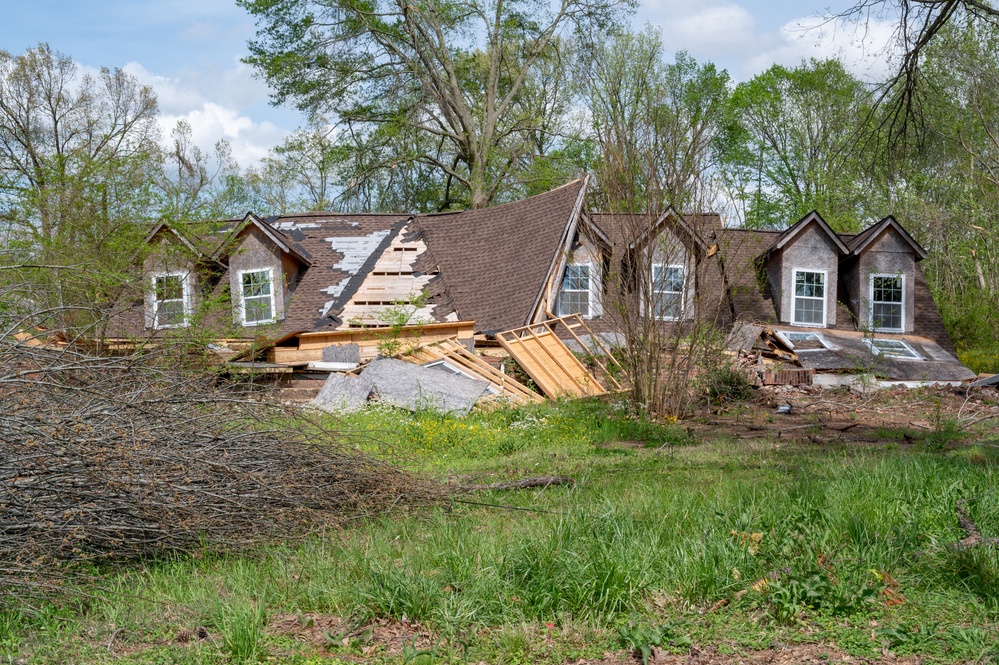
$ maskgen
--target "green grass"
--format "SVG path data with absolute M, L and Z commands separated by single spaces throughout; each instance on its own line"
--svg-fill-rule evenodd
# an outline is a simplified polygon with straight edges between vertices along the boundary
M 577 478 L 575 487 L 476 495 L 449 508 L 371 520 L 294 547 L 272 546 L 252 558 L 209 555 L 151 562 L 139 569 L 103 571 L 102 585 L 43 607 L 17 607 L 0 614 L 0 653 L 41 662 L 115 662 L 105 646 L 113 631 L 121 628 L 122 662 L 252 662 L 270 656 L 304 664 L 318 648 L 263 632 L 266 617 L 315 613 L 343 617 L 359 627 L 378 619 L 417 621 L 440 637 L 433 648 L 410 647 L 394 657 L 381 650 L 368 657 L 396 662 L 562 663 L 621 649 L 643 653 L 643 646 L 682 652 L 691 643 L 733 650 L 765 648 L 773 643 L 828 642 L 854 655 L 874 657 L 884 648 L 946 662 L 997 660 L 999 653 L 995 625 L 999 612 L 999 551 L 990 548 L 960 553 L 943 546 L 962 537 L 953 510 L 958 497 L 975 498 L 968 508 L 986 536 L 999 536 L 999 457 L 991 445 L 938 452 L 925 448 L 780 445 L 766 441 L 693 440 L 680 425 L 659 425 L 631 417 L 613 405 L 585 401 L 482 414 L 463 420 L 429 414 L 405 415 L 383 409 L 357 414 L 339 424 L 353 431 L 356 445 L 437 475 L 468 475 L 483 479 L 558 473 Z M 192 646 L 175 643 L 176 633 L 206 625 L 212 638 Z M 905 601 L 887 606 L 887 592 Z M 607 446 L 612 441 L 639 442 L 628 446 Z

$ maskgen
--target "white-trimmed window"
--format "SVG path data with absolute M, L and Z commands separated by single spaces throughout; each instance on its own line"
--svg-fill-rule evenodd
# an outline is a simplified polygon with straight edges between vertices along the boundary
M 599 276 L 593 263 L 570 263 L 566 265 L 561 288 L 559 295 L 558 309 L 560 317 L 572 314 L 578 314 L 584 318 L 591 318 L 600 314 L 599 291 Z
M 792 323 L 799 325 L 825 327 L 826 317 L 827 271 L 794 270 L 794 290 Z
M 832 348 L 823 336 L 817 333 L 800 331 L 776 331 L 778 336 L 784 341 L 793 349 L 800 352 L 811 351 L 826 350 Z
M 154 329 L 174 328 L 187 326 L 191 310 L 191 294 L 190 281 L 186 272 L 162 273 L 152 275 L 151 324 Z
M 652 297 L 651 310 L 656 318 L 662 320 L 678 320 L 682 317 L 684 304 L 684 267 L 680 265 L 652 264 L 651 297 Z
M 864 341 L 875 355 L 896 359 L 923 360 L 923 358 L 908 344 L 904 341 L 900 340 L 877 338 L 864 338 Z
M 273 268 L 266 268 L 257 270 L 247 270 L 239 272 L 240 296 L 240 315 L 243 325 L 253 325 L 270 323 L 276 320 Z
M 885 331 L 904 332 L 904 275 L 871 275 L 870 322 L 871 329 L 877 331 Z

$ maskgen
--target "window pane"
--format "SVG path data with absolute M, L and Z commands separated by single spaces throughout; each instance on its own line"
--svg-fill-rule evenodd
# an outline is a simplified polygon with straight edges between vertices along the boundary
M 156 276 L 155 281 L 156 300 L 161 301 L 168 300 L 183 299 L 183 288 L 182 277 L 177 275 Z
M 681 292 L 683 288 L 683 272 L 682 268 L 675 266 L 667 266 L 655 265 L 653 268 L 653 291 L 676 292 Z
M 589 291 L 563 291 L 560 295 L 559 307 L 560 315 L 565 316 L 572 314 L 579 314 L 582 316 L 589 316 Z
M 795 298 L 794 322 L 798 323 L 813 324 L 822 325 L 824 318 L 824 300 L 807 298 Z
M 269 321 L 273 318 L 271 302 L 271 299 L 269 295 L 262 297 L 244 298 L 245 317 L 245 321 L 250 323 L 255 322 Z
M 820 298 L 824 298 L 824 282 L 825 276 L 823 273 L 799 271 L 795 273 L 795 295 L 798 296 Z
M 243 272 L 242 279 L 243 293 L 244 297 L 270 296 L 270 284 L 269 271 Z
M 899 275 L 894 277 L 876 276 L 873 279 L 873 300 L 876 302 L 883 302 L 902 303 L 903 299 L 902 279 Z
M 666 319 L 679 319 L 682 313 L 682 298 L 681 294 L 677 293 L 659 292 L 654 308 L 656 317 Z
M 157 303 L 156 318 L 156 324 L 159 326 L 168 326 L 181 325 L 185 323 L 185 316 L 184 303 L 181 298 L 180 300 L 168 300 Z
M 903 330 L 902 315 L 902 305 L 891 303 L 876 303 L 873 304 L 872 313 L 872 319 L 873 327 L 877 329 Z
M 877 350 L 878 354 L 887 357 L 903 358 L 920 359 L 919 355 L 904 343 L 896 340 L 876 339 L 869 342 L 873 348 Z
M 570 264 L 566 266 L 562 289 L 576 291 L 589 290 L 589 265 Z

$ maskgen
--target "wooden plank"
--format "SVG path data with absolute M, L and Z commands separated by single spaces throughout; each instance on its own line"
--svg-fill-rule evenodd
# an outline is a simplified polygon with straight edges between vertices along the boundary
M 528 332 L 533 343 L 540 349 L 541 353 L 547 356 L 548 360 L 556 365 L 563 376 L 559 377 L 560 383 L 564 392 L 571 392 L 578 396 L 583 396 L 588 394 L 587 386 L 580 379 L 580 373 L 586 375 L 585 368 L 574 366 L 565 356 L 572 353 L 560 354 L 558 347 L 566 348 L 557 337 L 547 329 L 540 335 L 532 328 Z
M 442 360 L 448 362 L 458 369 L 489 382 L 495 390 L 514 403 L 541 402 L 543 398 L 515 380 L 499 371 L 470 352 L 454 338 L 418 348 L 409 353 L 398 354 L 402 357 L 422 364 Z
M 539 402 L 543 401 L 541 397 L 511 377 L 509 377 L 468 351 L 459 344 L 450 341 L 442 343 L 442 346 L 448 345 L 448 359 L 458 363 L 490 381 L 506 392 L 514 394 L 523 399 Z
M 587 347 L 583 342 L 580 337 L 575 334 L 574 329 L 582 327 L 599 346 L 604 354 L 608 358 L 617 366 L 619 370 L 623 370 L 617 360 L 603 344 L 599 337 L 593 334 L 578 315 L 576 314 L 577 321 L 576 325 L 566 325 L 566 328 L 575 341 L 586 351 Z M 608 371 L 605 365 L 597 358 L 596 354 L 589 353 L 590 356 L 601 370 L 606 380 L 613 383 L 617 390 L 621 390 L 622 386 Z
M 549 397 L 598 395 L 606 392 L 588 370 L 554 333 L 553 326 L 559 323 L 575 328 L 586 325 L 577 316 L 575 321 L 556 319 L 495 334 L 496 339 Z
M 545 360 L 546 353 L 540 348 L 535 348 L 530 336 L 524 338 L 515 333 L 510 340 L 506 339 L 505 335 L 498 335 L 497 337 L 514 358 L 542 390 L 546 395 L 552 398 L 557 398 L 565 396 L 580 396 L 578 392 L 572 388 L 566 388 L 569 384 L 564 377 L 559 377 L 552 367 Z

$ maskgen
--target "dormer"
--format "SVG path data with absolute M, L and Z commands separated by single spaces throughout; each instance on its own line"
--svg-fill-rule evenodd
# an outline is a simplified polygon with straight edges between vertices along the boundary
M 642 301 L 643 312 L 661 321 L 680 321 L 692 319 L 695 313 L 695 298 L 698 280 L 697 273 L 700 258 L 708 249 L 702 237 L 686 219 L 670 208 L 650 225 L 645 221 L 644 228 L 636 229 L 630 235 L 636 239 L 628 245 L 628 261 L 631 267 L 632 280 L 645 280 L 645 284 L 634 284 Z M 641 223 L 641 216 L 634 216 Z
M 927 253 L 893 217 L 888 216 L 848 241 L 849 254 L 843 262 L 842 273 L 849 307 L 858 321 L 858 327 L 875 332 L 898 333 L 912 333 L 914 328 L 914 290 L 916 278 L 916 263 L 926 257 Z
M 306 251 L 291 239 L 275 229 L 252 213 L 247 213 L 243 220 L 234 228 L 218 252 L 219 257 L 227 258 L 234 323 L 248 327 L 270 324 L 284 320 L 286 311 L 286 305 L 301 275 L 312 263 Z
M 143 261 L 144 289 L 144 317 L 146 329 L 156 331 L 175 328 L 183 328 L 188 326 L 198 305 L 199 283 L 198 267 L 205 258 L 189 239 L 167 224 L 161 222 L 147 235 L 145 242 L 148 247 L 148 252 Z
M 610 268 L 611 242 L 607 235 L 593 223 L 589 216 L 583 212 L 573 238 L 567 249 L 556 305 L 556 314 L 561 317 L 576 314 L 588 319 L 600 317 L 603 313 L 604 278 Z
M 848 248 L 816 211 L 812 211 L 778 236 L 775 242 L 760 259 L 766 274 L 771 297 L 780 323 L 808 327 L 830 327 L 836 325 L 836 304 L 840 257 L 848 253 Z

